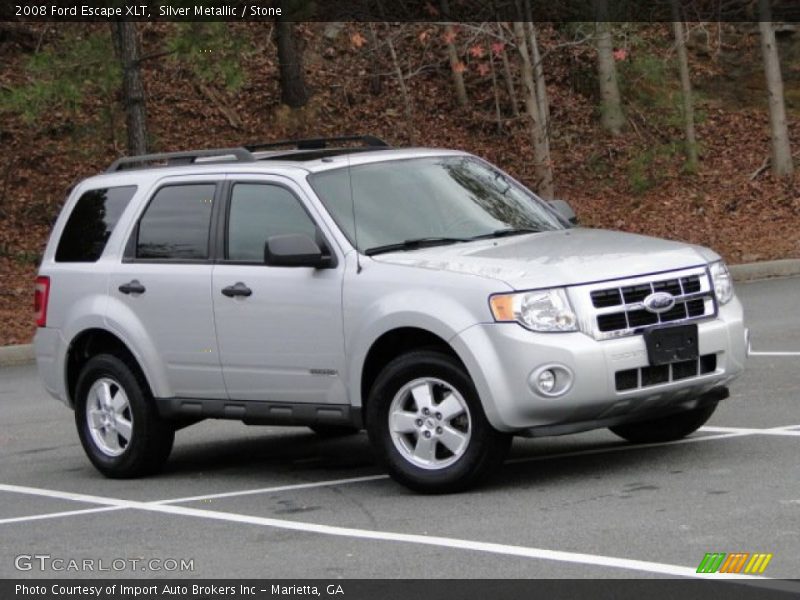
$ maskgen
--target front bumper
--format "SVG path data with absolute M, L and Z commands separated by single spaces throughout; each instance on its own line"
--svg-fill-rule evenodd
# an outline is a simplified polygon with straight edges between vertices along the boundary
M 699 355 L 716 355 L 716 366 L 710 372 L 675 381 L 621 391 L 617 391 L 616 372 L 648 367 L 647 349 L 641 335 L 598 341 L 581 332 L 549 334 L 533 333 L 514 323 L 477 324 L 460 333 L 451 342 L 473 378 L 489 421 L 498 431 L 523 432 L 531 435 L 563 433 L 606 426 L 605 423 L 631 421 L 691 407 L 696 400 L 714 388 L 724 385 L 743 372 L 746 355 L 746 338 L 741 303 L 735 298 L 720 309 L 716 317 L 698 322 Z M 547 397 L 534 391 L 529 384 L 529 376 L 542 365 L 562 365 L 574 375 L 571 387 L 559 397 Z

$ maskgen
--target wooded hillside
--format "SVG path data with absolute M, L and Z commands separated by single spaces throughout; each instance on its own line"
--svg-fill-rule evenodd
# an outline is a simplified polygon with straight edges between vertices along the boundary
M 792 172 L 800 154 L 800 28 L 790 24 L 673 23 L 457 23 L 453 24 L 323 23 L 133 23 L 111 27 L 102 24 L 0 23 L 0 344 L 27 343 L 32 335 L 32 284 L 39 257 L 69 187 L 130 150 L 163 151 L 221 147 L 299 137 L 371 133 L 393 144 L 466 149 L 496 163 L 546 197 L 564 198 L 574 206 L 583 225 L 644 233 L 711 246 L 732 263 L 800 256 L 800 176 Z

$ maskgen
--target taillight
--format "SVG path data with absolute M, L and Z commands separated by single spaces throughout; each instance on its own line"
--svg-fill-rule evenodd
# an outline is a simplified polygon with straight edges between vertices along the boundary
M 36 278 L 34 294 L 34 309 L 36 324 L 39 327 L 45 327 L 47 318 L 47 310 L 50 282 L 50 278 L 45 276 L 40 276 Z

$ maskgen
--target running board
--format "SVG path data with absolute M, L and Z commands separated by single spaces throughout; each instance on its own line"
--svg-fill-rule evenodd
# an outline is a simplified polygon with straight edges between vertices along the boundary
M 323 425 L 349 426 L 361 428 L 363 426 L 360 409 L 346 405 L 299 403 L 285 403 L 266 401 L 249 401 L 212 399 L 156 398 L 155 400 L 160 416 L 166 419 L 180 421 L 197 421 L 208 418 L 238 420 L 249 425 L 287 425 L 300 426 Z

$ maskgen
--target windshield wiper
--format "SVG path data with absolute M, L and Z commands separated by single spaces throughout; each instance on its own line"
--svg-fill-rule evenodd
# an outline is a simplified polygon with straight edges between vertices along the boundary
M 533 233 L 540 233 L 541 230 L 526 228 L 509 228 L 497 230 L 486 234 L 477 235 L 468 239 L 473 240 L 486 239 L 495 238 Z
M 424 247 L 444 245 L 468 241 L 472 239 L 448 237 L 426 237 L 424 238 L 409 239 L 402 242 L 373 247 L 365 250 L 364 254 L 368 256 L 395 251 L 404 251 L 418 249 Z

